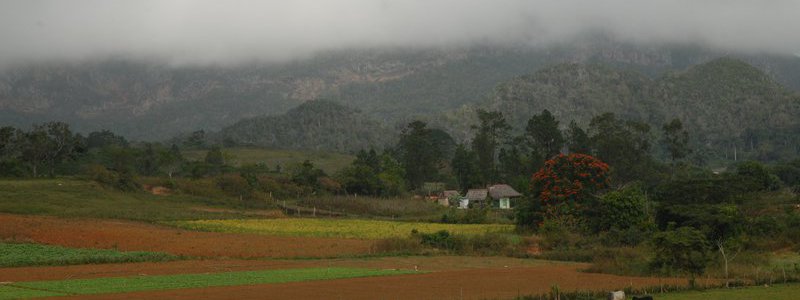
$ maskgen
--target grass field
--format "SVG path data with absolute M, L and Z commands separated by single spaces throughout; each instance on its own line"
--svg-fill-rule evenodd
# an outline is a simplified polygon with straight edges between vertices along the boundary
M 113 250 L 93 249 L 77 249 L 54 246 L 33 244 L 11 243 L 4 243 L 0 242 L 0 267 L 40 266 L 43 265 L 64 265 L 87 264 L 112 263 L 153 261 L 166 261 L 178 259 L 177 257 L 168 254 L 152 252 L 122 252 Z
M 759 299 L 782 300 L 793 300 L 800 299 L 800 284 L 781 284 L 768 287 L 759 286 L 753 287 L 730 289 L 715 289 L 703 291 L 696 291 L 671 293 L 660 295 L 656 295 L 655 299 L 664 300 L 744 300 Z
M 442 230 L 446 230 L 455 234 L 473 235 L 494 232 L 508 233 L 513 231 L 513 225 L 490 224 L 452 224 L 430 223 L 384 221 L 348 219 L 321 219 L 292 218 L 288 219 L 266 219 L 256 220 L 252 219 L 232 220 L 203 220 L 170 222 L 170 224 L 184 229 L 219 232 L 250 233 L 281 236 L 332 237 L 344 238 L 375 239 L 394 237 L 406 237 L 415 229 L 420 232 L 431 233 Z
M 254 148 L 224 148 L 223 152 L 226 158 L 226 163 L 233 166 L 238 166 L 263 163 L 273 170 L 278 164 L 284 170 L 292 165 L 301 163 L 306 160 L 312 161 L 315 166 L 320 168 L 328 174 L 333 174 L 348 165 L 354 160 L 354 156 L 335 153 L 292 150 L 281 150 Z M 182 153 L 188 160 L 204 160 L 207 150 L 189 150 Z
M 228 286 L 292 282 L 378 276 L 408 274 L 414 271 L 404 271 L 349 268 L 308 268 L 304 269 L 292 269 L 196 274 L 124 277 L 68 280 L 29 282 L 19 282 L 0 286 L 0 299 L 13 299 L 33 297 L 117 293 L 158 290 L 196 288 L 219 286 Z
M 39 180 L 0 180 L 0 212 L 6 213 L 48 215 L 67 217 L 109 218 L 148 221 L 185 220 L 243 217 L 237 214 L 200 211 L 190 209 L 194 207 L 215 204 L 214 199 L 195 196 L 181 195 L 156 196 L 143 192 L 122 192 L 102 186 L 96 182 L 76 179 L 43 179 Z

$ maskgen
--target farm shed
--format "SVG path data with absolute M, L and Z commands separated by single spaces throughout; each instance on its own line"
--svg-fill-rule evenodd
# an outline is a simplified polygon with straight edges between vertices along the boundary
M 488 193 L 488 189 L 469 189 L 465 197 L 467 201 L 467 205 L 477 206 L 484 207 L 487 203 Z
M 459 192 L 455 190 L 446 190 L 442 192 L 441 192 L 438 199 L 438 203 L 441 205 L 445 206 L 449 206 L 450 204 L 450 199 L 454 199 L 454 198 L 459 196 Z
M 512 187 L 506 184 L 497 184 L 489 187 L 488 192 L 491 198 L 498 203 L 498 207 L 501 209 L 510 209 L 512 206 L 512 199 L 514 199 L 522 196 L 523 195 L 512 188 Z

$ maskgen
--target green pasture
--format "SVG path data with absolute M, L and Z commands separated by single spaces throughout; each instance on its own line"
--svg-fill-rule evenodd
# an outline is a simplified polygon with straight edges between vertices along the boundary
M 93 264 L 108 263 L 142 262 L 147 261 L 166 261 L 178 259 L 175 256 L 163 253 L 135 251 L 131 252 L 124 252 L 112 250 L 98 249 L 78 249 L 56 246 L 22 243 L 4 243 L 0 242 L 0 267 L 17 267 L 26 266 L 59 265 Z
M 193 288 L 279 283 L 364 277 L 409 274 L 414 271 L 381 270 L 353 268 L 308 268 L 304 269 L 269 270 L 202 274 L 190 274 L 147 276 L 83 279 L 6 283 L 0 286 L 0 299 L 13 299 L 48 296 L 83 295 L 117 293 L 124 293 L 144 291 Z

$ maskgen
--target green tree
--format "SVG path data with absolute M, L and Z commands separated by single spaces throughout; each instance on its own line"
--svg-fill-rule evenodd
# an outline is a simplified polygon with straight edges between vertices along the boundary
M 501 112 L 491 112 L 479 109 L 477 112 L 480 125 L 471 127 L 477 131 L 472 143 L 472 149 L 476 154 L 478 158 L 478 165 L 481 171 L 482 177 L 482 183 L 487 184 L 498 180 L 497 157 L 499 147 L 507 136 L 511 128 L 508 124 L 503 116 Z
M 456 147 L 451 164 L 452 169 L 460 188 L 462 191 L 476 186 L 480 184 L 478 161 L 477 155 L 463 144 L 460 144 Z
M 566 131 L 566 141 L 569 152 L 572 153 L 591 154 L 591 141 L 588 135 L 575 121 L 571 121 Z
M 551 113 L 547 110 L 543 110 L 540 115 L 535 115 L 528 121 L 525 133 L 531 149 L 546 159 L 548 159 L 560 153 L 565 143 L 564 137 L 559 129 L 559 123 Z
M 108 130 L 103 130 L 101 131 L 95 131 L 90 133 L 87 137 L 87 148 L 90 149 L 101 148 L 112 145 L 116 145 L 122 147 L 128 147 L 129 145 L 128 141 L 124 137 L 117 135 L 112 132 Z
M 642 227 L 648 221 L 649 217 L 647 210 L 647 199 L 643 192 L 637 187 L 628 187 L 621 190 L 617 190 L 609 192 L 599 197 L 590 212 L 594 231 L 604 231 L 612 229 L 625 230 L 632 228 Z
M 390 155 L 386 153 L 381 155 L 381 172 L 377 175 L 381 183 L 381 195 L 386 196 L 395 196 L 403 194 L 406 190 L 404 178 L 405 176 L 405 171 L 402 165 Z
M 211 167 L 213 173 L 217 173 L 221 172 L 222 168 L 225 164 L 225 160 L 223 152 L 219 146 L 213 146 L 206 154 L 204 161 L 206 163 Z
M 443 151 L 438 146 L 440 143 L 436 141 L 433 135 L 432 130 L 428 128 L 426 123 L 421 121 L 413 121 L 406 126 L 402 131 L 398 147 L 400 158 L 405 170 L 406 180 L 411 188 L 414 189 L 421 187 L 422 183 L 428 181 L 434 181 L 438 176 L 439 165 L 442 161 L 443 157 Z
M 298 184 L 314 188 L 316 189 L 318 186 L 318 178 L 325 176 L 325 172 L 320 169 L 315 167 L 313 163 L 309 160 L 305 160 L 305 161 L 297 166 L 293 171 L 291 177 L 292 181 Z
M 184 161 L 184 159 L 177 145 L 173 143 L 168 151 L 161 151 L 159 154 L 159 164 L 163 170 L 167 174 L 170 179 L 174 176 L 172 175 L 179 170 Z
M 655 252 L 655 257 L 651 263 L 651 267 L 667 275 L 688 274 L 693 278 L 689 281 L 693 286 L 695 277 L 702 274 L 710 261 L 710 256 L 709 254 L 710 246 L 703 233 L 700 231 L 691 227 L 681 227 L 677 229 L 671 229 L 661 232 L 655 234 L 653 238 L 653 244 Z
M 668 152 L 672 161 L 674 162 L 681 159 L 685 158 L 691 151 L 688 144 L 689 140 L 688 132 L 684 129 L 681 121 L 677 118 L 663 125 L 662 128 L 664 135 L 662 142 L 665 148 Z
M 619 120 L 613 113 L 606 113 L 593 118 L 590 123 L 591 140 L 597 157 L 614 167 L 612 172 L 616 182 L 622 184 L 633 181 L 646 179 L 653 171 L 653 161 L 650 155 L 649 130 L 649 125 L 640 122 Z
M 139 174 L 146 176 L 151 176 L 156 175 L 159 169 L 159 157 L 154 146 L 150 143 L 146 143 L 144 147 L 144 151 L 137 157 L 137 161 Z

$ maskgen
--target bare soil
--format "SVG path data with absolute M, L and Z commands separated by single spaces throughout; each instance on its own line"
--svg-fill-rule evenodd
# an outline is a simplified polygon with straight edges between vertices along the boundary
M 85 219 L 69 219 L 40 216 L 25 216 L 6 214 L 0 214 L 0 239 L 25 241 L 70 247 L 85 248 L 117 249 L 124 251 L 154 251 L 194 257 L 259 258 L 263 257 L 280 258 L 303 257 L 331 257 L 369 253 L 373 242 L 367 240 L 332 238 L 286 237 L 275 237 L 251 234 L 243 234 L 199 232 L 177 229 L 169 227 L 128 221 Z
M 578 272 L 580 266 L 572 265 L 550 265 L 542 266 L 511 268 L 487 268 L 444 271 L 407 275 L 289 283 L 174 290 L 86 296 L 75 297 L 75 299 L 263 299 L 440 299 L 508 299 L 523 295 L 547 293 L 552 285 L 557 284 L 562 291 L 612 290 L 632 286 L 636 288 L 656 286 L 662 284 L 685 284 L 686 280 L 629 277 Z

